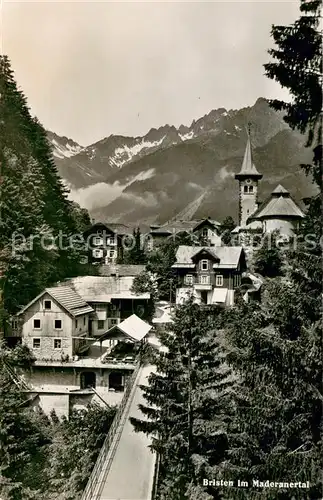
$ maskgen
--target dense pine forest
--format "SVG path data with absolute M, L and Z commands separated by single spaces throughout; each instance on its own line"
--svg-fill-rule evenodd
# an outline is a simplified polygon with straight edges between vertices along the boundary
M 9 327 L 6 318 L 18 311 L 21 306 L 26 304 L 46 287 L 66 278 L 88 273 L 87 265 L 81 263 L 84 248 L 77 237 L 90 222 L 88 213 L 73 202 L 69 201 L 67 196 L 68 192 L 58 174 L 54 163 L 45 130 L 36 118 L 32 117 L 28 108 L 27 100 L 15 81 L 9 60 L 6 56 L 0 56 L 0 247 L 0 316 L 1 330 Z

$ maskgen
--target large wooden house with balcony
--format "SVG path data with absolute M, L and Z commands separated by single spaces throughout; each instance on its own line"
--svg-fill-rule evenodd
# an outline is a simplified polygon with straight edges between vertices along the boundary
M 195 247 L 182 245 L 178 248 L 176 256 L 176 262 L 172 267 L 177 277 L 176 304 L 181 304 L 192 294 L 198 303 L 209 305 L 215 305 L 230 306 L 234 304 L 234 300 L 235 290 L 241 286 L 241 275 L 246 269 L 246 261 L 244 251 L 242 247 L 231 247 L 227 246 L 211 247 Z
M 112 223 L 96 222 L 88 229 L 83 234 L 88 250 L 88 260 L 90 263 L 111 265 L 117 262 L 118 258 L 122 259 L 123 253 L 123 240 L 130 232 L 128 227 L 124 224 Z

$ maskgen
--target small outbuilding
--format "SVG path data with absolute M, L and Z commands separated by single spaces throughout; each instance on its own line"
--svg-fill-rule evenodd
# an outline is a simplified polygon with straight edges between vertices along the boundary
M 100 343 L 104 342 L 109 341 L 110 345 L 114 345 L 120 341 L 134 343 L 143 342 L 150 331 L 152 326 L 134 314 L 118 324 L 113 326 L 109 329 L 98 339 Z

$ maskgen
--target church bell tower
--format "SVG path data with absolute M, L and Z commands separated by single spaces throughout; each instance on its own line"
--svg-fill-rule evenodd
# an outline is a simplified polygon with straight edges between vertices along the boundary
M 240 172 L 234 176 L 239 182 L 239 226 L 245 226 L 249 217 L 258 209 L 258 182 L 263 176 L 257 170 L 253 162 L 250 135 L 250 129 L 251 125 L 249 122 L 247 131 L 248 137 L 242 165 Z

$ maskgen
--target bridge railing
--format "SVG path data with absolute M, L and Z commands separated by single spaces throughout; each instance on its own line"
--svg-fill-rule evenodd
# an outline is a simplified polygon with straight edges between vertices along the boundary
M 140 368 L 140 362 L 137 362 L 135 369 L 125 386 L 125 391 L 121 402 L 118 408 L 112 423 L 110 427 L 99 454 L 88 481 L 80 500 L 94 500 L 97 498 L 93 495 L 97 489 L 98 482 L 105 462 L 120 422 L 131 391 Z

